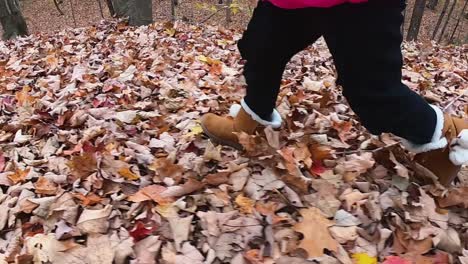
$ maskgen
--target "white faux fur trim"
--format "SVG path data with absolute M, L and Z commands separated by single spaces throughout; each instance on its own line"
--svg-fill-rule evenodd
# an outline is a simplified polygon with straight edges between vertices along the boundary
M 250 108 L 245 102 L 246 101 L 242 100 L 241 105 L 237 104 L 232 105 L 230 109 L 230 116 L 235 117 L 236 117 L 241 108 L 243 108 L 246 112 L 248 114 L 256 121 L 262 125 L 265 126 L 270 126 L 273 128 L 277 128 L 281 127 L 282 121 L 282 119 L 279 113 L 276 109 L 274 109 L 271 117 L 271 121 L 266 121 L 261 118 L 252 110 Z
M 276 109 L 273 109 L 273 112 L 271 116 L 271 121 L 266 121 L 261 118 L 252 110 L 250 108 L 243 99 L 241 103 L 242 108 L 256 121 L 262 125 L 265 126 L 270 126 L 273 128 L 277 128 L 281 127 L 282 121 L 281 115 L 279 113 Z
M 445 148 L 448 144 L 447 139 L 442 135 L 444 123 L 444 116 L 442 111 L 436 106 L 431 105 L 435 112 L 437 116 L 437 122 L 436 126 L 431 142 L 426 144 L 415 144 L 407 140 L 403 139 L 402 144 L 410 151 L 417 154 L 434 150 L 439 149 Z
M 468 129 L 464 129 L 466 130 L 462 130 L 458 137 L 452 141 L 451 146 L 449 157 L 453 164 L 461 166 L 462 165 L 468 165 Z
M 237 104 L 233 104 L 230 108 L 229 116 L 230 115 L 232 117 L 236 117 L 239 112 L 241 108 L 241 105 Z

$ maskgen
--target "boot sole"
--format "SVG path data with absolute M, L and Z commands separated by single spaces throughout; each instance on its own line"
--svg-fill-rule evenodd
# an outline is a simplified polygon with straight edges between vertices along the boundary
M 238 143 L 222 139 L 216 136 L 209 132 L 209 131 L 202 123 L 201 126 L 203 130 L 203 131 L 214 143 L 222 145 L 229 146 L 235 149 L 242 151 L 243 149 L 242 145 Z

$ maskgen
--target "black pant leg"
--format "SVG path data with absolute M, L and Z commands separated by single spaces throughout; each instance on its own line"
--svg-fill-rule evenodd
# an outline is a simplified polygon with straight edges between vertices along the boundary
M 316 9 L 285 10 L 277 7 L 266 1 L 260 1 L 258 6 L 255 10 L 252 18 L 242 38 L 239 42 L 238 46 L 242 56 L 247 61 L 244 70 L 244 74 L 247 84 L 247 92 L 244 100 L 255 113 L 265 120 L 269 120 L 276 103 L 283 73 L 286 65 L 292 56 L 317 40 L 322 35 L 321 23 L 313 23 L 320 19 L 322 10 Z
M 423 144 L 431 141 L 435 128 L 437 120 L 435 112 L 425 100 L 401 82 L 403 60 L 401 50 L 402 37 L 400 29 L 403 18 L 404 1 L 398 0 L 398 4 L 384 5 L 379 1 L 371 1 L 367 4 L 351 5 L 344 5 L 333 8 L 333 14 L 329 19 L 329 27 L 324 35 L 327 43 L 333 56 L 345 97 L 366 128 L 374 134 L 389 132 L 406 139 L 416 144 Z

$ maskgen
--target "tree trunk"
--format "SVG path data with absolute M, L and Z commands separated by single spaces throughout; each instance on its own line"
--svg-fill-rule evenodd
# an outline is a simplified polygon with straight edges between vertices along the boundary
M 113 0 L 105 0 L 107 6 L 109 10 L 110 15 L 113 17 L 116 15 L 112 1 Z
M 410 24 L 407 36 L 407 40 L 410 41 L 417 40 L 422 19 L 424 12 L 426 0 L 416 0 L 414 6 Z
M 174 23 L 175 21 L 177 16 L 176 11 L 176 10 L 178 4 L 177 0 L 170 0 L 171 2 L 171 19 Z
M 232 13 L 231 8 L 232 0 L 227 0 L 226 3 L 226 24 L 229 25 L 232 21 Z
M 20 6 L 18 0 L 0 0 L 0 22 L 2 26 L 4 32 L 2 38 L 5 40 L 16 38 L 18 36 L 23 36 L 28 35 L 28 30 L 26 22 L 22 14 Z
M 132 26 L 137 26 L 148 25 L 152 23 L 153 23 L 152 12 L 152 1 L 150 0 L 132 0 L 131 3 L 131 7 L 129 10 L 129 24 Z
M 450 0 L 445 0 L 444 5 L 437 22 L 432 36 L 431 40 L 433 40 L 435 39 L 440 26 L 443 19 L 447 11 L 448 6 L 450 2 Z
M 439 2 L 439 0 L 428 0 L 428 2 L 427 7 L 432 10 L 435 10 Z
M 450 20 L 454 9 L 457 3 L 457 0 L 454 0 L 452 5 L 447 16 L 447 18 L 445 22 L 439 37 L 438 42 L 442 42 L 441 41 L 445 33 L 445 31 Z
M 153 22 L 152 13 L 152 0 L 112 0 L 112 4 L 116 17 L 129 17 L 129 25 L 134 26 L 138 26 L 151 24 Z
M 120 18 L 129 16 L 128 15 L 130 6 L 130 2 L 134 0 L 112 0 L 112 5 L 114 9 L 115 16 Z
M 465 3 L 462 10 L 461 11 L 459 16 L 458 16 L 456 24 L 453 30 L 449 40 L 449 43 L 452 43 L 454 39 L 455 34 L 462 18 L 464 15 L 468 2 L 468 0 L 465 0 Z

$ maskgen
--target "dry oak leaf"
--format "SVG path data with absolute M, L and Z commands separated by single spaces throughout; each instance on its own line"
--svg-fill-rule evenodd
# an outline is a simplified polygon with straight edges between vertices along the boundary
M 303 248 L 308 254 L 309 258 L 324 256 L 324 248 L 337 253 L 339 244 L 331 235 L 328 228 L 333 225 L 333 222 L 329 220 L 324 217 L 319 209 L 313 207 L 309 208 L 300 210 L 303 220 L 299 223 L 294 226 L 294 230 L 303 234 L 304 238 L 299 245 L 299 248 Z
M 209 185 L 216 186 L 227 183 L 229 182 L 229 178 L 230 174 L 229 172 L 217 172 L 219 173 L 209 174 L 206 176 L 204 178 L 202 182 Z
M 109 227 L 109 221 L 108 217 L 109 217 L 112 211 L 112 205 L 107 205 L 104 209 L 95 210 L 85 209 L 81 214 L 77 222 L 77 226 L 80 230 L 82 232 L 87 234 L 92 233 L 103 233 L 103 234 L 107 232 Z
M 190 178 L 183 185 L 173 186 L 167 188 L 167 190 L 166 190 L 161 193 L 162 197 L 167 198 L 179 197 L 195 192 L 204 188 L 205 186 L 203 183 L 197 180 Z
M 149 168 L 157 172 L 160 177 L 168 177 L 174 179 L 176 183 L 180 182 L 180 179 L 181 181 L 184 170 L 184 169 L 181 165 L 175 164 L 173 162 L 166 158 L 157 158 Z
M 95 157 L 94 154 L 90 153 L 84 153 L 83 155 L 79 156 L 73 156 L 71 160 L 67 163 L 68 167 L 71 169 L 73 176 L 74 174 L 75 179 L 85 178 L 97 170 L 97 162 Z
M 92 193 L 85 195 L 84 195 L 80 193 L 76 193 L 74 194 L 73 194 L 75 198 L 79 199 L 82 205 L 85 206 L 92 206 L 97 204 L 101 202 L 102 201 L 102 197 L 99 196 L 93 193 Z
M 130 170 L 131 169 L 127 167 L 123 167 L 118 170 L 118 172 L 119 174 L 126 179 L 132 181 L 137 180 L 141 177 L 140 176 L 134 173 Z
M 17 168 L 14 173 L 7 176 L 10 181 L 14 184 L 16 184 L 20 182 L 23 182 L 28 174 L 30 170 L 30 168 L 25 169 L 27 170 L 22 170 L 18 168 Z
M 462 187 L 458 188 L 450 189 L 445 197 L 441 198 L 438 199 L 438 202 L 441 207 L 460 206 L 466 209 L 468 209 L 468 187 Z
M 398 254 L 409 253 L 416 255 L 421 255 L 426 253 L 432 249 L 433 243 L 432 238 L 428 237 L 422 240 L 416 240 L 412 239 L 410 235 L 406 234 L 401 229 L 397 229 L 394 233 L 394 242 L 393 247 L 394 251 Z
M 241 194 L 236 197 L 235 202 L 239 207 L 239 211 L 246 214 L 251 214 L 255 205 L 255 201 L 247 197 L 246 197 L 242 194 Z
M 141 189 L 136 193 L 128 197 L 127 200 L 128 200 L 132 202 L 140 202 L 153 200 L 155 202 L 159 204 L 168 204 L 173 202 L 175 200 L 171 197 L 164 197 L 160 194 L 163 194 L 161 193 L 167 190 L 167 188 L 160 185 L 150 185 Z
M 40 176 L 37 182 L 34 184 L 35 188 L 35 192 L 38 194 L 52 195 L 56 194 L 58 189 L 57 185 L 53 182 L 50 181 L 46 178 L 42 176 Z

